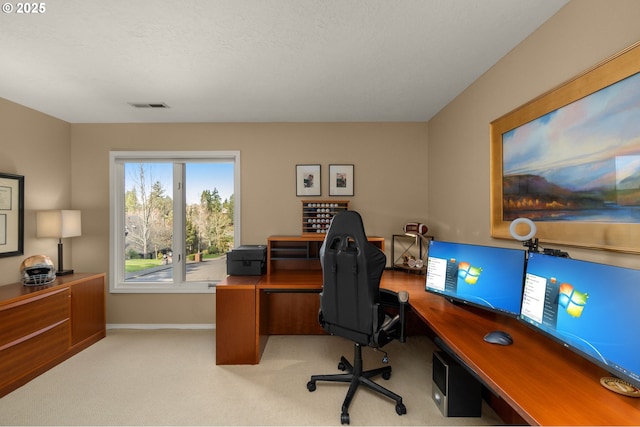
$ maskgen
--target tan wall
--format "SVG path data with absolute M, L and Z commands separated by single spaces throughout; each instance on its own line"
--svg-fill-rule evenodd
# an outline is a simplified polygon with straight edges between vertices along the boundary
M 640 2 L 633 0 L 573 0 L 481 77 L 429 122 L 429 152 L 428 175 L 429 197 L 428 224 L 439 239 L 473 243 L 520 247 L 516 241 L 491 239 L 490 234 L 490 167 L 489 123 L 530 100 L 542 94 L 630 45 L 640 39 L 640 27 L 637 22 L 640 12 Z M 637 256 L 610 252 L 565 247 L 571 257 L 637 268 Z
M 354 164 L 355 182 L 350 207 L 361 212 L 368 234 L 384 236 L 390 249 L 392 234 L 401 232 L 403 224 L 410 220 L 424 221 L 427 209 L 426 174 L 427 123 L 305 123 L 297 124 L 76 124 L 71 126 L 72 201 L 74 208 L 83 210 L 83 237 L 74 239 L 73 263 L 75 268 L 87 271 L 108 271 L 109 231 L 109 150 L 240 150 L 241 156 L 242 244 L 266 244 L 268 236 L 276 234 L 297 235 L 301 233 L 301 198 L 295 196 L 295 165 L 309 163 L 322 164 L 322 195 L 328 198 L 328 165 L 332 163 Z M 215 295 L 151 295 L 110 294 L 107 298 L 107 323 L 215 323 Z
M 68 207 L 83 210 L 83 236 L 65 242 L 66 256 L 72 250 L 71 266 L 80 271 L 108 271 L 109 227 L 109 204 L 108 154 L 109 150 L 240 150 L 242 158 L 242 244 L 264 243 L 270 234 L 297 234 L 300 230 L 300 198 L 295 197 L 294 164 L 321 163 L 323 175 L 323 192 L 326 196 L 328 163 L 354 163 L 356 179 L 352 208 L 362 211 L 368 232 L 390 238 L 408 220 L 425 220 L 438 239 L 519 247 L 518 243 L 489 237 L 489 122 L 548 90 L 640 39 L 636 16 L 640 16 L 640 2 L 633 0 L 573 0 L 440 112 L 429 124 L 419 123 L 272 124 L 72 125 L 0 99 L 0 171 L 26 176 L 25 256 L 36 253 L 55 253 L 55 242 L 35 238 L 35 210 Z M 107 295 L 108 323 L 215 323 L 214 295 L 136 295 Z M 574 257 L 634 267 L 636 256 L 566 247 Z M 22 257 L 0 258 L 0 285 L 16 281 Z
M 57 266 L 57 239 L 37 239 L 35 225 L 36 211 L 50 209 L 71 209 L 70 175 L 70 124 L 0 98 L 0 172 L 25 176 L 25 205 L 24 256 L 16 256 L 0 258 L 0 285 L 20 281 L 19 266 L 24 258 L 36 254 L 45 254 L 50 256 Z M 65 246 L 64 267 L 71 266 L 72 243 L 68 242 Z

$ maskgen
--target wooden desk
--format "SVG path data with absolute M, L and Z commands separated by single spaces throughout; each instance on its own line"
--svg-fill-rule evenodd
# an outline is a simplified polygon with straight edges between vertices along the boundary
M 610 376 L 607 372 L 515 319 L 478 309 L 453 304 L 441 297 L 424 291 L 424 280 L 401 282 L 384 274 L 381 286 L 396 291 L 404 289 L 409 291 L 411 308 L 455 354 L 482 379 L 491 390 L 505 401 L 528 423 L 534 425 L 640 425 L 640 399 L 623 396 L 609 391 L 600 385 L 599 381 L 602 376 Z M 505 330 L 513 337 L 514 343 L 509 346 L 497 346 L 483 342 L 485 333 L 496 329 Z
M 319 308 L 319 294 L 322 284 L 321 271 L 287 271 L 289 272 L 262 276 L 229 276 L 216 286 L 216 365 L 233 364 L 258 364 L 270 335 L 323 334 L 323 330 L 319 324 L 317 316 Z
M 515 319 L 476 308 L 453 304 L 441 297 L 424 291 L 424 277 L 397 271 L 386 270 L 383 275 L 381 287 L 395 291 L 406 290 L 410 293 L 409 303 L 412 310 L 489 388 L 530 425 L 640 425 L 640 400 L 616 394 L 607 390 L 598 383 L 602 376 L 610 376 L 607 372 Z M 266 291 L 303 292 L 295 295 L 313 299 L 319 304 L 318 292 L 321 288 L 321 271 L 296 272 L 292 271 L 247 279 L 245 285 L 238 285 L 244 279 L 232 276 L 218 286 L 217 309 L 218 327 L 216 348 L 227 347 L 231 344 L 223 341 L 227 332 L 220 332 L 220 325 L 228 322 L 238 334 L 238 326 L 231 317 L 224 320 L 220 316 L 232 316 L 236 309 L 244 319 L 253 310 L 252 325 L 253 339 L 248 362 L 228 361 L 224 363 L 258 363 L 269 334 L 269 318 L 278 317 L 276 307 L 271 306 Z M 248 307 L 224 307 L 231 301 L 223 296 L 233 290 L 235 286 L 249 286 L 242 289 L 254 303 Z M 483 335 L 495 329 L 505 330 L 514 338 L 514 345 L 498 346 L 484 342 Z M 299 317 L 290 323 L 317 321 L 317 308 L 314 312 L 296 313 Z
M 216 364 L 220 365 L 233 364 L 259 364 L 259 343 L 256 328 L 256 286 L 261 276 L 228 276 L 216 287 Z

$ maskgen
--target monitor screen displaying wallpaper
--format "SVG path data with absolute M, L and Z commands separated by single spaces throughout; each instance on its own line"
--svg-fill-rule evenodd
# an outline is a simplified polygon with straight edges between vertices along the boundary
M 526 251 L 522 250 L 439 241 L 430 241 L 428 256 L 426 280 L 426 291 L 437 293 L 457 301 L 471 304 L 484 308 L 514 316 L 519 315 L 522 295 L 526 257 Z
M 567 347 L 593 361 L 605 369 L 640 388 L 640 317 L 637 313 L 640 300 L 640 271 L 596 263 L 533 253 L 529 255 L 520 319 L 557 340 Z

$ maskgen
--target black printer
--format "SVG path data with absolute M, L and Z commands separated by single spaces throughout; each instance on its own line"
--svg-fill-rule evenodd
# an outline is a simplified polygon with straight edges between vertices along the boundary
M 228 252 L 227 253 L 227 274 L 232 276 L 245 275 L 261 275 L 266 273 L 266 245 L 242 245 Z

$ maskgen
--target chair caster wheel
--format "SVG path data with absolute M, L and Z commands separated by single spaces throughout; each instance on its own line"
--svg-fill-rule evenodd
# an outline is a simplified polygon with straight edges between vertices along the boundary
M 391 372 L 385 372 L 382 374 L 382 378 L 385 380 L 389 380 L 391 376 Z
M 348 413 L 342 413 L 341 416 L 341 424 L 350 424 L 350 418 Z
M 338 367 L 338 368 L 340 371 L 344 371 L 346 370 L 346 366 L 343 362 L 339 362 Z
M 307 388 L 309 392 L 312 392 L 316 390 L 316 383 L 312 381 L 309 381 L 307 384 Z
M 406 406 L 402 403 L 398 403 L 396 406 L 396 413 L 400 416 L 406 414 L 407 412 Z

